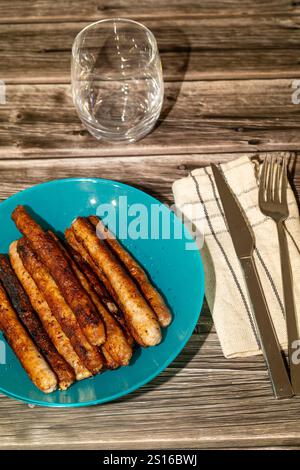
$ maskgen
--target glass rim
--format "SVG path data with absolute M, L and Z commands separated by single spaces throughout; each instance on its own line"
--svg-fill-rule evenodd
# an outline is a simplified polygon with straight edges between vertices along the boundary
M 78 40 L 83 33 L 90 29 L 91 29 L 97 25 L 104 23 L 111 23 L 115 22 L 122 23 L 126 23 L 134 25 L 138 27 L 145 32 L 148 33 L 151 39 L 151 45 L 152 53 L 150 58 L 147 63 L 148 67 L 159 52 L 158 48 L 157 41 L 153 33 L 148 27 L 141 23 L 137 21 L 130 19 L 119 17 L 114 18 L 105 18 L 94 22 L 87 25 L 82 29 L 78 32 L 73 41 L 71 52 L 72 52 L 72 58 L 81 68 L 81 64 L 79 63 L 75 54 L 75 46 Z

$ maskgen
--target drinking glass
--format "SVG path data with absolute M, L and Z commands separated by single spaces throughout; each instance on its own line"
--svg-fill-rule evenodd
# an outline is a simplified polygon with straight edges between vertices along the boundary
M 159 116 L 162 106 L 164 90 L 161 63 L 155 37 L 149 29 L 140 23 L 130 20 L 117 18 L 98 21 L 84 28 L 75 38 L 72 49 L 72 93 L 75 106 L 81 120 L 91 134 L 97 138 L 123 142 L 133 142 L 145 136 L 154 126 Z

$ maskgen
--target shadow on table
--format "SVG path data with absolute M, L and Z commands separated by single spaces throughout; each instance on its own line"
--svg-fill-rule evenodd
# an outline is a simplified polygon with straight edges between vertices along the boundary
M 162 63 L 162 66 L 165 82 L 172 82 L 172 87 L 166 87 L 163 107 L 158 121 L 154 129 L 157 129 L 167 117 L 177 101 L 188 67 L 191 50 L 190 40 L 184 31 L 180 28 L 171 25 L 163 28 L 156 27 L 152 30 L 157 40 L 159 50 Z M 171 39 L 169 38 L 180 39 L 180 46 L 172 44 Z M 168 44 L 165 43 L 165 37 L 168 37 Z

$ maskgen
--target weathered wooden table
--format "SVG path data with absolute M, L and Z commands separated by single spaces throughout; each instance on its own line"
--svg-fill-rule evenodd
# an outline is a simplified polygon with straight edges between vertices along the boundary
M 6 104 L 0 104 L 0 199 L 39 182 L 68 176 L 95 176 L 119 180 L 141 188 L 168 203 L 172 202 L 171 183 L 192 169 L 207 164 L 213 160 L 226 161 L 244 153 L 254 154 L 259 151 L 294 150 L 296 158 L 292 176 L 295 188 L 300 192 L 300 164 L 297 154 L 300 149 L 300 109 L 295 80 L 300 79 L 300 2 L 289 0 L 116 0 L 60 0 L 54 1 L 0 0 L 0 79 L 6 84 Z M 0 449 L 82 448 L 87 449 L 118 448 L 229 448 L 300 447 L 300 399 L 274 401 L 263 359 L 224 360 L 208 311 L 204 308 L 197 330 L 182 353 L 166 371 L 142 389 L 119 401 L 86 409 L 55 409 L 31 408 L 4 396 L 0 397 Z M 162 58 L 166 88 L 164 108 L 158 127 L 145 140 L 122 147 L 94 140 L 82 126 L 75 112 L 70 95 L 70 48 L 76 33 L 89 22 L 111 16 L 122 16 L 140 20 L 152 29 L 157 38 Z

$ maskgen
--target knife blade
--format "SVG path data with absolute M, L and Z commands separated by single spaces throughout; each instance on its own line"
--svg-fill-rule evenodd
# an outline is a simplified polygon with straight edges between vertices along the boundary
M 274 394 L 276 398 L 289 398 L 294 394 L 271 317 L 263 290 L 256 267 L 253 255 L 255 244 L 255 235 L 240 204 L 228 184 L 221 169 L 216 164 L 211 164 L 212 170 L 223 208 L 227 224 L 236 253 L 241 265 L 249 295 L 254 320 L 260 340 L 262 350 L 264 355 L 270 378 Z

